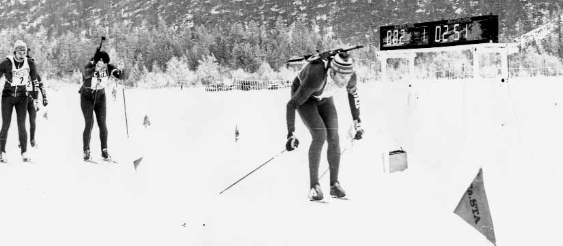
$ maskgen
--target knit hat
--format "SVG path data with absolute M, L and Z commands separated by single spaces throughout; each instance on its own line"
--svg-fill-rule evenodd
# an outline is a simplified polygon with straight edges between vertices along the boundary
M 94 56 L 94 63 L 96 63 L 100 60 L 102 60 L 106 64 L 110 62 L 110 58 L 108 53 L 104 51 L 100 51 L 98 49 Z
M 15 51 L 19 49 L 17 48 L 22 48 L 27 51 L 27 46 L 25 42 L 21 40 L 17 40 L 14 44 L 13 50 Z
M 330 64 L 330 66 L 335 72 L 343 74 L 352 74 L 354 70 L 353 61 L 349 54 L 347 53 L 337 53 L 339 54 L 335 55 Z

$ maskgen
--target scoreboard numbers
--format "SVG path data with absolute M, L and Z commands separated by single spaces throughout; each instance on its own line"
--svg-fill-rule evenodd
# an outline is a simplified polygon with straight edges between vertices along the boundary
M 439 21 L 420 23 L 385 26 L 380 27 L 380 50 L 406 49 L 417 48 L 424 48 L 467 44 L 486 43 L 491 42 L 498 43 L 498 16 L 494 15 L 470 17 Z

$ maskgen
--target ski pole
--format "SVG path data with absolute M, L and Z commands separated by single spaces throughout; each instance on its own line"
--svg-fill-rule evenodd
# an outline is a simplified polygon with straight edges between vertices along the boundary
M 127 138 L 129 138 L 128 125 L 128 121 L 126 104 L 125 89 L 125 74 L 123 61 L 119 61 L 121 62 L 118 65 L 118 67 L 120 71 L 120 75 L 122 82 L 123 86 L 122 90 L 124 107 L 125 121 L 126 126 Z M 116 82 L 116 88 L 117 86 L 117 80 Z
M 123 94 L 124 106 L 125 118 L 126 128 L 127 136 L 129 139 L 128 126 L 128 122 L 127 113 L 126 104 L 125 93 L 124 88 L 122 90 Z
M 265 165 L 278 156 L 286 151 L 286 148 L 279 153 L 273 157 L 247 174 L 229 186 L 219 193 L 220 194 L 221 194 L 229 189 L 247 177 L 251 174 L 253 173 Z
M 328 167 L 321 175 L 319 179 L 319 180 L 323 178 L 325 174 L 329 171 L 330 167 Z M 342 155 L 346 152 L 347 148 L 346 148 L 342 150 L 340 155 Z
M 321 175 L 319 179 L 320 180 L 322 179 L 329 170 L 330 169 L 330 165 Z M 347 147 L 343 149 L 340 154 L 341 156 L 345 153 L 348 148 L 349 147 Z M 352 139 L 351 143 L 353 143 L 355 139 Z

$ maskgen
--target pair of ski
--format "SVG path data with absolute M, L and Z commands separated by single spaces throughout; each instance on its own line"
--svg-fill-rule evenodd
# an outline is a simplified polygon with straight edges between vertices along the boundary
M 28 159 L 26 160 L 22 160 L 23 163 L 38 164 L 30 159 Z M 0 163 L 10 163 L 9 161 L 5 160 L 0 160 Z
M 324 204 L 329 204 L 329 200 L 325 198 L 321 200 L 309 200 L 312 202 Z M 331 200 L 339 200 L 346 201 L 351 200 L 347 197 L 337 197 L 331 196 L 332 199 L 330 199 Z
M 92 159 L 86 159 L 88 160 L 84 160 L 84 162 L 96 164 L 100 164 L 101 163 L 97 161 Z M 112 159 L 101 159 L 102 162 L 111 163 L 118 163 L 118 162 Z

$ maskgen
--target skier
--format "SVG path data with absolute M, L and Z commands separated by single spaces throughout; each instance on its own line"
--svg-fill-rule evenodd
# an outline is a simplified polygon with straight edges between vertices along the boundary
M 27 133 L 25 128 L 26 112 L 26 108 L 28 104 L 29 93 L 26 89 L 32 82 L 34 86 L 38 86 L 38 76 L 34 61 L 27 59 L 27 45 L 22 40 L 17 40 L 14 45 L 14 55 L 10 55 L 0 63 L 0 78 L 3 74 L 6 79 L 2 93 L 2 99 L 1 104 L 2 110 L 2 127 L 0 131 L 0 162 L 7 162 L 5 146 L 6 147 L 8 131 L 10 126 L 13 109 L 16 108 L 17 121 L 21 155 L 24 162 L 31 161 L 27 153 Z
M 310 189 L 309 198 L 312 202 L 324 199 L 319 182 L 318 175 L 321 151 L 326 140 L 328 144 L 327 154 L 330 172 L 330 195 L 335 198 L 344 198 L 346 194 L 338 180 L 340 157 L 340 151 L 337 114 L 333 99 L 334 92 L 341 88 L 346 87 L 355 130 L 355 139 L 361 139 L 364 132 L 361 126 L 359 103 L 356 84 L 357 77 L 353 67 L 353 60 L 348 53 L 343 52 L 336 54 L 333 58 L 323 59 L 317 59 L 310 62 L 299 72 L 293 82 L 291 92 L 291 98 L 287 104 L 286 118 L 288 132 L 286 146 L 286 151 L 291 151 L 298 147 L 299 142 L 295 135 L 295 111 L 297 110 L 305 125 L 312 135 L 312 142 L 309 149 L 309 158 Z
M 100 136 L 102 156 L 105 161 L 113 161 L 108 152 L 107 146 L 108 132 L 106 122 L 106 96 L 105 89 L 109 84 L 110 75 L 119 79 L 124 73 L 110 62 L 110 58 L 107 52 L 102 51 L 98 48 L 93 58 L 86 65 L 83 72 L 83 84 L 79 90 L 81 101 L 81 107 L 85 122 L 85 128 L 83 134 L 83 159 L 86 161 L 91 161 L 90 146 L 90 137 L 94 122 L 94 111 L 100 132 Z
M 42 95 L 42 103 L 44 107 L 48 105 L 47 95 L 41 78 L 39 74 L 37 74 L 38 85 L 37 87 L 32 84 L 28 84 L 26 88 L 30 95 L 29 96 L 27 106 L 27 112 L 29 113 L 30 137 L 30 143 L 31 147 L 36 147 L 37 145 L 35 138 L 36 122 L 36 114 L 39 110 L 39 90 Z M 27 59 L 33 61 L 35 60 L 29 54 L 31 50 L 28 47 L 28 52 Z

